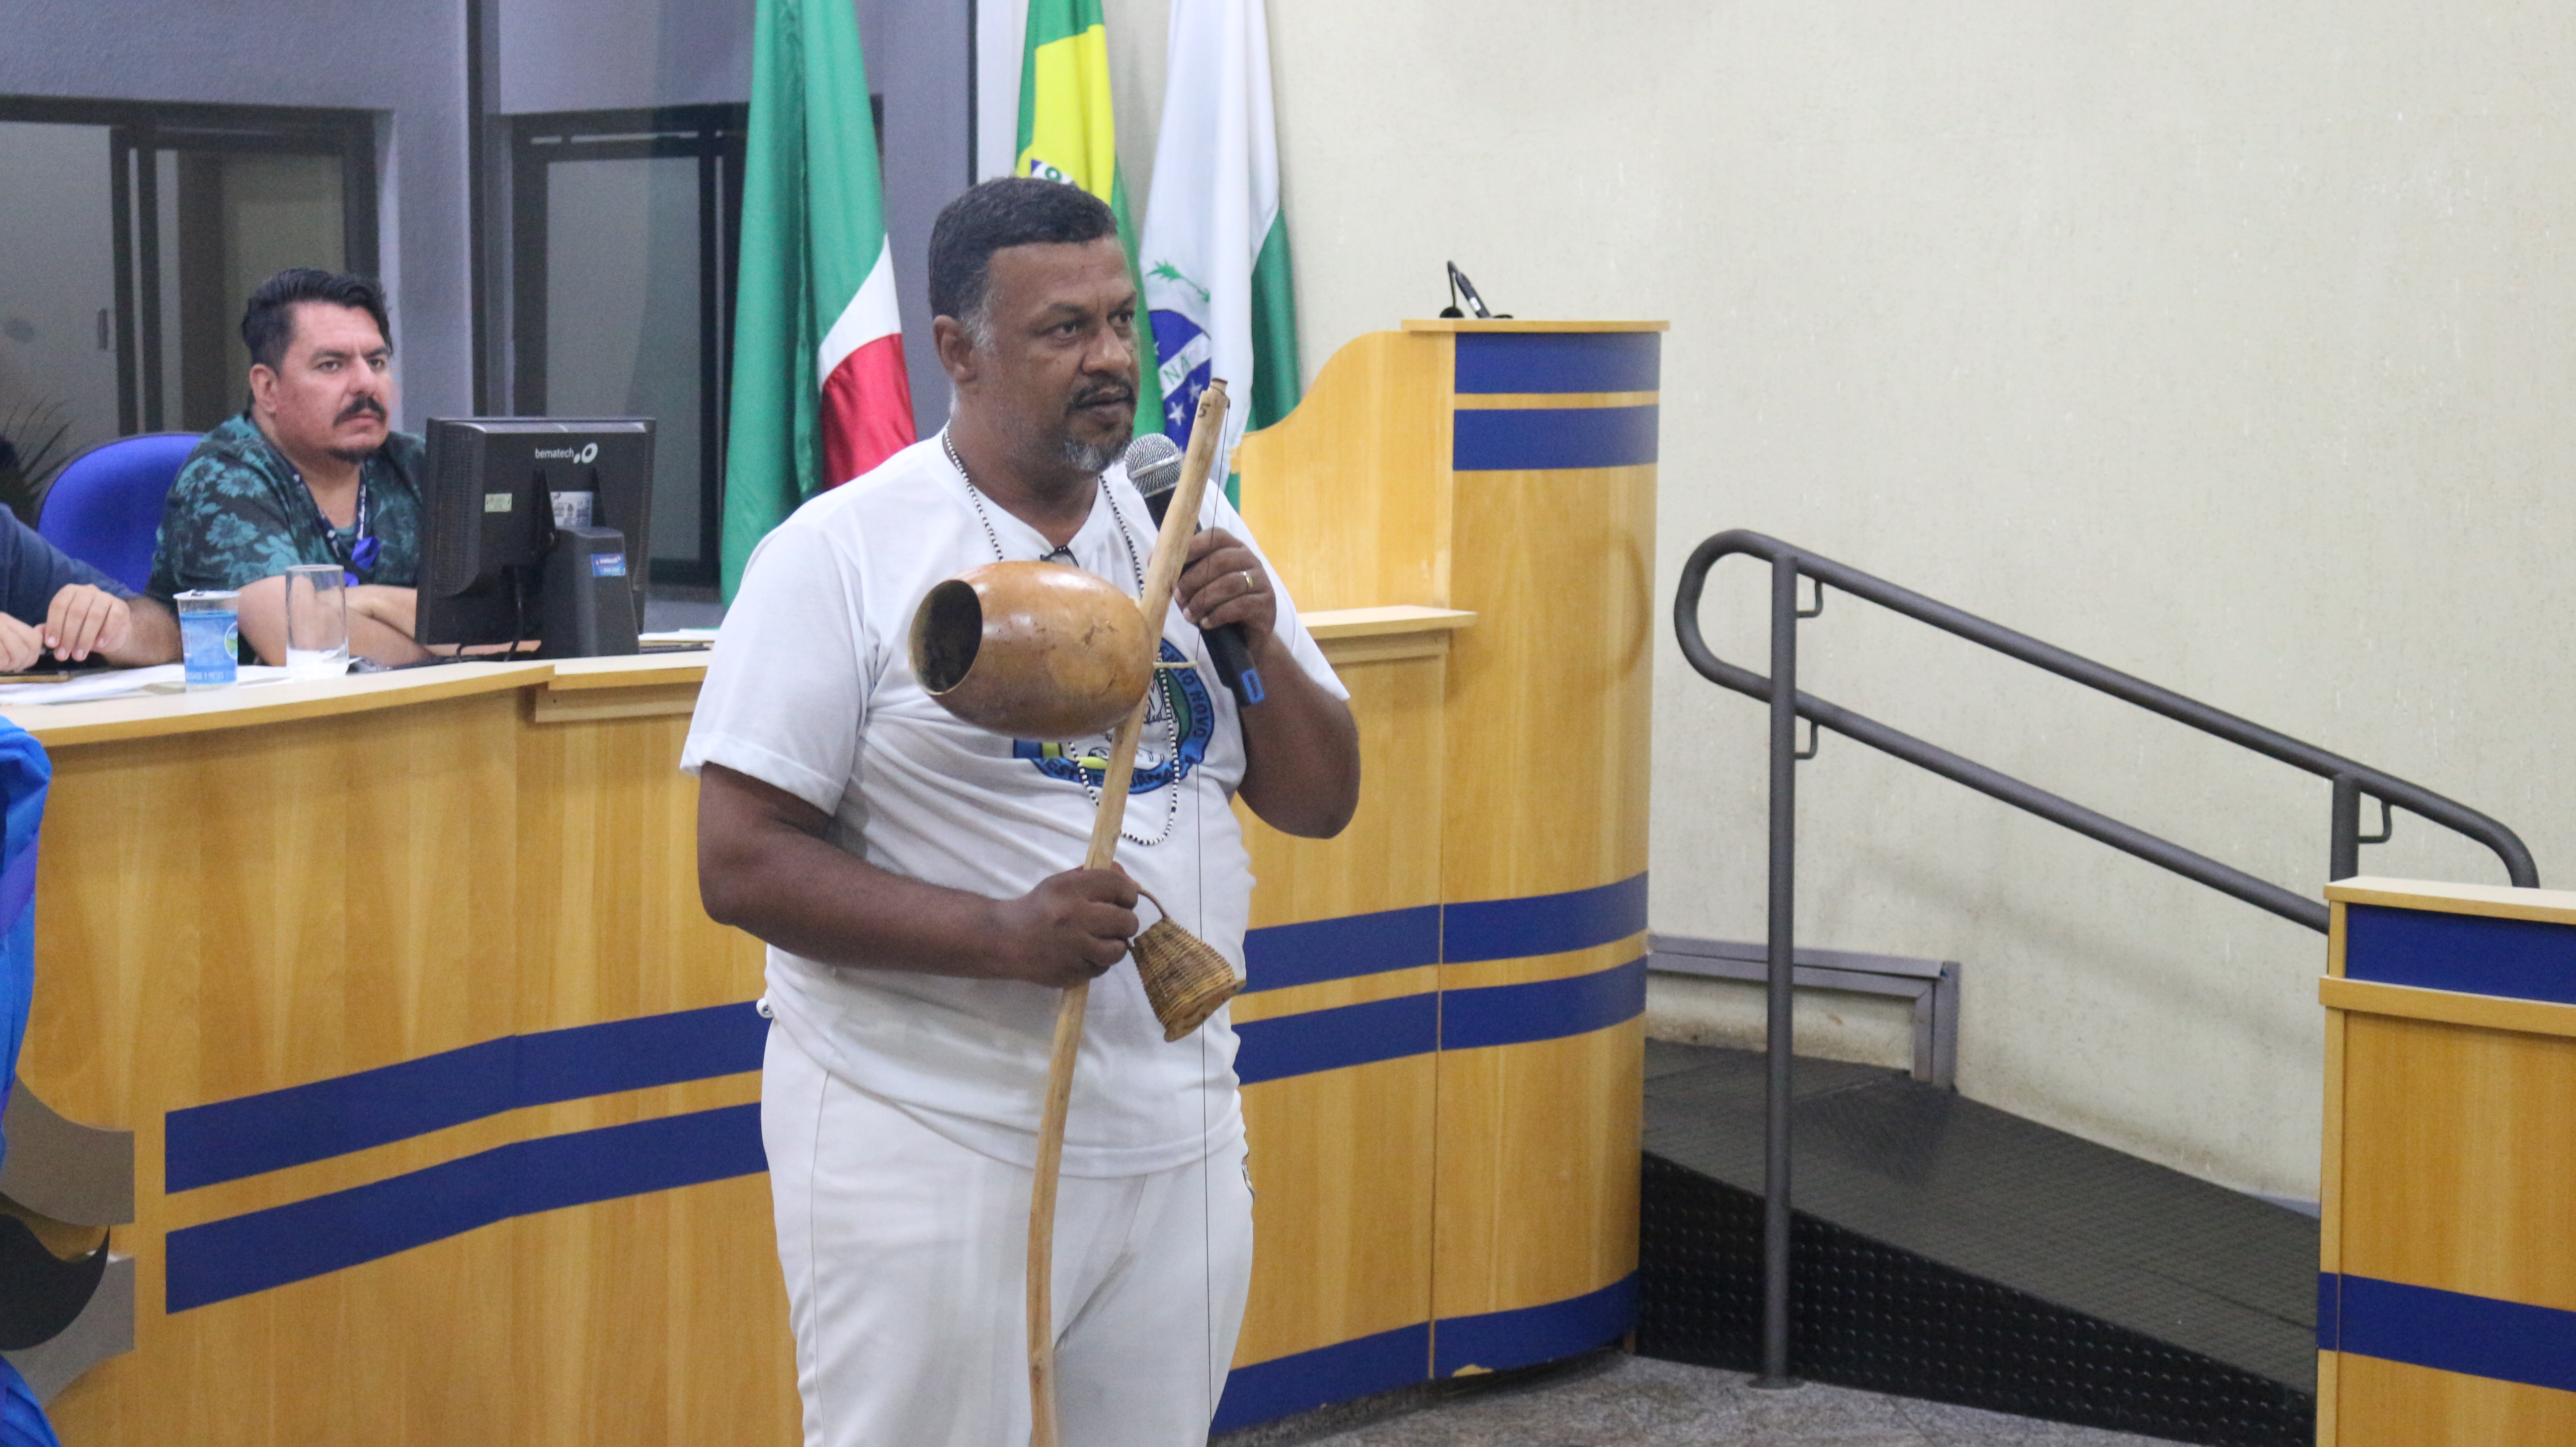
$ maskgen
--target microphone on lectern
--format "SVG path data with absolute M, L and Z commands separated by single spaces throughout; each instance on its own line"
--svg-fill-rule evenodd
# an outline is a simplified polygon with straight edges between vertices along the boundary
M 1156 431 L 1139 436 L 1129 446 L 1123 458 L 1128 478 L 1144 499 L 1158 529 L 1166 515 L 1182 469 L 1183 450 L 1167 436 Z M 1265 696 L 1258 670 L 1253 666 L 1240 623 L 1203 631 L 1219 678 L 1245 708 L 1262 702 Z

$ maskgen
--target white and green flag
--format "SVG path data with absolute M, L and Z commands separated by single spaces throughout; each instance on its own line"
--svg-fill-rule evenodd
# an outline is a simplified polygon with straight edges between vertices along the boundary
M 1301 393 L 1287 229 L 1281 203 L 1264 0 L 1173 0 L 1165 94 L 1149 204 L 1138 255 L 1160 370 L 1164 432 L 1186 445 L 1199 396 L 1212 377 L 1224 377 L 1237 404 L 1230 416 L 1223 458 L 1246 429 L 1270 426 L 1294 407 Z

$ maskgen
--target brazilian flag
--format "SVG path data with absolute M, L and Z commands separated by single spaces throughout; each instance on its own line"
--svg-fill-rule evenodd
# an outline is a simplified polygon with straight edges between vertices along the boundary
M 1152 330 L 1145 317 L 1142 281 L 1136 262 L 1136 234 L 1117 161 L 1104 20 L 1099 0 L 1029 0 L 1021 78 L 1015 174 L 1077 185 L 1110 204 L 1139 298 L 1135 340 L 1139 354 L 1135 433 L 1162 431 L 1162 399 Z

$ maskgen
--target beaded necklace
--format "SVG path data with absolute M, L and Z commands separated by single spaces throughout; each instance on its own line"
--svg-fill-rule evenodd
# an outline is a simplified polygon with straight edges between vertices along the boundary
M 1149 839 L 1121 827 L 1121 837 L 1129 842 L 1149 848 L 1170 838 L 1177 818 L 1182 783 L 1178 713 L 1167 694 L 1158 700 L 1166 737 L 1166 759 L 1170 761 L 1173 776 L 1167 786 L 1165 816 L 1159 831 Z M 1005 560 L 1003 549 L 980 494 L 955 447 L 947 429 L 943 428 L 941 439 L 945 455 L 959 475 L 997 561 Z M 1142 563 L 1105 475 L 1098 482 L 1130 564 L 1138 598 L 1145 592 Z M 1077 760 L 1075 772 L 1096 810 L 1101 805 L 1101 791 L 1085 761 Z M 1060 553 L 1066 565 L 1073 566 L 1069 546 L 1052 549 L 1039 561 L 1054 561 Z M 1151 686 L 1159 692 L 1164 686 L 1161 668 L 1155 668 Z

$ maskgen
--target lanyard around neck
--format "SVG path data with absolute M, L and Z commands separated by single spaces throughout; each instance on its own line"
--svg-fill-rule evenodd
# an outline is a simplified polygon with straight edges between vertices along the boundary
M 346 570 L 350 570 L 349 583 L 361 582 L 358 572 L 371 572 L 380 557 L 381 543 L 371 532 L 371 489 L 361 463 L 352 544 L 344 552 L 340 543 L 340 533 L 298 472 L 297 477 L 322 527 L 326 545 Z

